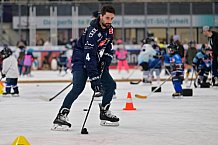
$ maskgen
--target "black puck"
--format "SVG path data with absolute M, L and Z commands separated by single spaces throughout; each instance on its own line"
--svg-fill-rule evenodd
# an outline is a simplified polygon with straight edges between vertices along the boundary
M 87 128 L 82 128 L 81 133 L 82 134 L 88 134 Z
M 88 109 L 83 109 L 83 111 L 88 111 Z

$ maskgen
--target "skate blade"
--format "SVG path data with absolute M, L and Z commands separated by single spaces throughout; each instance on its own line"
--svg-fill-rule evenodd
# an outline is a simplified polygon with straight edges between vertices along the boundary
M 102 120 L 101 119 L 100 125 L 103 126 L 115 127 L 119 126 L 119 122 L 113 122 Z
M 12 97 L 20 97 L 19 94 L 12 94 Z
M 102 97 L 94 97 L 94 101 L 102 101 Z
M 176 99 L 183 99 L 183 96 L 174 96 L 171 98 Z
M 151 86 L 153 84 L 149 83 L 143 83 L 140 85 L 145 86 Z
M 9 98 L 13 96 L 10 94 L 6 95 L 2 95 L 3 98 Z
M 50 129 L 53 131 L 72 131 L 72 130 L 69 126 L 65 125 L 62 125 L 54 124 L 52 128 Z

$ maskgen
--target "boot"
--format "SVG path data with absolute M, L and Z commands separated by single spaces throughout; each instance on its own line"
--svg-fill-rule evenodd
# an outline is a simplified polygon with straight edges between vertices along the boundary
M 178 97 L 176 98 L 182 98 L 182 92 L 176 92 L 172 94 L 172 97 L 174 98 Z
M 118 126 L 119 124 L 119 118 L 112 114 L 110 110 L 109 111 L 110 105 L 111 104 L 107 104 L 104 108 L 100 102 L 99 104 L 100 111 L 100 115 L 101 125 L 104 126 Z
M 70 129 L 71 125 L 68 121 L 67 123 L 68 119 L 67 116 L 69 113 L 69 109 L 67 108 L 62 108 L 59 112 L 57 116 L 53 122 L 54 125 L 63 126 L 68 126 Z
M 13 88 L 14 92 L 12 94 L 13 97 L 19 97 L 19 93 L 18 86 L 17 86 Z

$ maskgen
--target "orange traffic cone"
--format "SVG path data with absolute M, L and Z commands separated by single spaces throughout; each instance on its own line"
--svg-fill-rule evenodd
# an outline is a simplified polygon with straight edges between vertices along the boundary
M 125 108 L 122 109 L 125 110 L 136 110 L 136 108 L 134 108 L 132 101 L 131 93 L 129 91 L 128 93 L 127 100 Z

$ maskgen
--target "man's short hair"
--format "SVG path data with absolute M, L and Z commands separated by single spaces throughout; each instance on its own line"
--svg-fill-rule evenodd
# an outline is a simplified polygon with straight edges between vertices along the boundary
M 107 12 L 115 14 L 115 9 L 110 5 L 104 5 L 101 10 L 101 14 L 103 15 L 107 14 L 105 13 Z
M 204 26 L 203 25 L 202 32 L 206 31 L 210 31 L 211 30 L 209 26 Z

